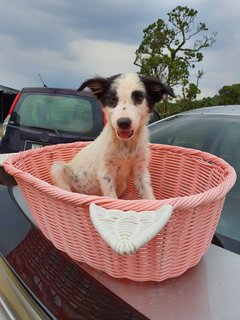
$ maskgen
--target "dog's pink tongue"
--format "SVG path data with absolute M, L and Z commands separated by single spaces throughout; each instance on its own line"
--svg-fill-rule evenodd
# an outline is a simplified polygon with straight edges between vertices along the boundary
M 119 131 L 118 130 L 118 134 L 120 138 L 124 140 L 124 139 L 128 139 L 131 135 L 131 131 L 123 130 Z

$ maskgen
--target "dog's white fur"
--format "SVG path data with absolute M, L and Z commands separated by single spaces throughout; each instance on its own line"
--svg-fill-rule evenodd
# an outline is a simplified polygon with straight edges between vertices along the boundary
M 102 88 L 99 82 L 94 83 L 94 79 L 87 80 L 83 87 L 88 86 L 93 92 L 103 103 L 103 110 L 106 116 L 107 122 L 102 132 L 97 139 L 80 151 L 69 163 L 57 162 L 52 166 L 51 173 L 53 183 L 57 186 L 68 191 L 72 191 L 87 194 L 102 195 L 114 198 L 120 197 L 126 188 L 126 181 L 129 176 L 133 175 L 135 185 L 140 197 L 147 199 L 154 199 L 154 195 L 152 190 L 148 165 L 150 155 L 148 146 L 149 138 L 149 134 L 146 125 L 149 119 L 149 103 L 147 97 L 149 93 L 140 77 L 136 74 L 124 74 L 115 77 L 104 84 L 109 83 L 109 88 Z M 119 119 L 128 119 L 129 122 L 128 127 L 123 129 L 119 127 Z M 111 100 L 107 100 L 106 97 L 109 91 L 115 93 L 115 99 L 117 96 L 117 101 Z M 140 92 L 140 97 L 137 101 L 133 101 L 133 92 Z M 166 93 L 173 95 L 171 89 L 165 86 L 165 90 L 161 96 Z

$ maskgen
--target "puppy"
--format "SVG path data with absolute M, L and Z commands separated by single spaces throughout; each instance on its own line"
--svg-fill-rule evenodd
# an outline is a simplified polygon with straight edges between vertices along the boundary
M 148 199 L 154 199 L 154 194 L 152 188 L 148 169 L 148 165 L 150 154 L 148 143 L 149 143 L 149 134 L 146 124 L 148 123 L 150 114 L 153 110 L 154 104 L 158 102 L 167 94 L 174 96 L 173 90 L 157 79 L 140 76 L 134 73 L 129 73 L 125 74 L 121 74 L 108 78 L 102 78 L 98 77 L 87 80 L 82 84 L 78 90 L 82 90 L 87 87 L 90 88 L 94 95 L 100 100 L 107 122 L 103 130 L 96 140 L 81 150 L 69 163 L 57 162 L 53 164 L 51 171 L 51 176 L 54 184 L 59 187 L 68 191 L 72 191 L 90 195 L 101 195 L 116 198 L 120 197 L 126 188 L 126 181 L 129 176 L 133 175 L 134 183 L 141 198 Z

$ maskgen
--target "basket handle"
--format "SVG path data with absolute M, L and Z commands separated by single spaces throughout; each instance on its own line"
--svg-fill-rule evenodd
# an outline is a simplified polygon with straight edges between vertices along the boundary
M 163 206 L 155 211 L 144 211 L 140 212 L 132 211 L 124 211 L 112 209 L 106 209 L 100 206 L 91 203 L 89 208 L 91 220 L 95 228 L 103 240 L 116 252 L 121 255 L 131 254 L 155 237 L 166 224 L 170 218 L 173 211 L 173 206 L 168 204 Z

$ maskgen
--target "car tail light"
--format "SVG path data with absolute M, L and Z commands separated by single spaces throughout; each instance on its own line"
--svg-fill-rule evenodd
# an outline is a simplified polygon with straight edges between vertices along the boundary
M 105 126 L 107 122 L 105 113 L 102 111 L 103 117 L 103 125 Z
M 7 125 L 8 125 L 9 120 L 16 105 L 21 95 L 21 92 L 19 92 L 16 96 L 12 104 L 7 116 L 4 121 L 2 127 L 2 138 L 5 134 Z
M 14 100 L 8 113 L 8 116 L 11 116 L 12 113 L 21 95 L 21 92 L 19 92 L 16 96 Z

